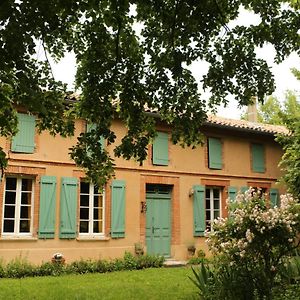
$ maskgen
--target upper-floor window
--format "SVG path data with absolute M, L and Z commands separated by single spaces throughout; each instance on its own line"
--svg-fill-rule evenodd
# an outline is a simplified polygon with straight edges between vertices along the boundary
M 255 172 L 260 173 L 264 173 L 265 171 L 265 150 L 264 145 L 255 143 L 251 144 L 252 171 Z
M 81 234 L 86 234 L 90 235 L 97 234 L 104 234 L 104 192 L 99 190 L 98 186 L 91 183 L 82 181 L 80 184 L 80 209 L 79 232 Z
M 11 150 L 14 152 L 25 153 L 32 153 L 34 152 L 35 144 L 35 116 L 19 113 L 18 114 L 18 131 L 16 135 L 12 138 Z
M 208 167 L 211 169 L 222 169 L 222 143 L 220 139 L 218 138 L 214 138 L 210 137 L 207 142 L 208 152 Z
M 157 132 L 157 135 L 153 142 L 152 155 L 153 164 L 155 165 L 159 165 L 166 166 L 169 164 L 169 158 L 168 139 L 168 133 L 164 132 Z
M 259 184 L 254 186 L 252 182 L 251 192 L 252 196 L 253 196 L 255 192 L 256 194 L 259 198 L 263 198 L 266 199 L 267 197 L 267 201 L 269 202 L 270 207 L 280 206 L 280 202 L 279 191 L 277 188 L 261 187 Z M 250 187 L 241 187 L 240 191 L 243 193 L 247 191 Z
M 4 235 L 29 235 L 32 231 L 32 222 L 33 200 L 33 179 L 28 178 L 12 177 L 7 177 L 5 184 L 5 189 L 3 205 L 3 220 L 2 231 Z
M 87 123 L 86 126 L 86 132 L 88 133 L 92 131 L 92 130 L 96 130 L 96 124 L 91 123 Z M 99 142 L 101 146 L 102 149 L 104 149 L 105 145 L 105 140 L 103 136 L 101 136 L 99 140 Z
M 206 218 L 205 219 L 206 225 L 206 229 L 211 230 L 214 219 L 221 217 L 221 196 L 222 192 L 221 188 L 217 187 L 206 187 L 205 192 L 205 214 Z

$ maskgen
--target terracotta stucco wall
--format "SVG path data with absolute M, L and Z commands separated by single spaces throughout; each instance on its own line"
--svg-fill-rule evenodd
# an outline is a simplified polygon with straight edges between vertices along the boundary
M 76 123 L 76 134 L 73 138 L 52 137 L 46 132 L 35 136 L 36 148 L 34 154 L 19 154 L 10 152 L 10 142 L 1 138 L 0 143 L 10 158 L 9 163 L 8 174 L 19 175 L 32 175 L 35 181 L 33 237 L 27 239 L 21 238 L 10 239 L 0 236 L 0 257 L 9 260 L 21 255 L 36 263 L 49 260 L 54 253 L 59 252 L 63 253 L 66 258 L 67 262 L 82 258 L 94 258 L 123 256 L 124 251 L 134 251 L 134 244 L 138 242 L 145 243 L 145 213 L 141 212 L 141 202 L 145 200 L 145 183 L 168 184 L 173 186 L 171 210 L 172 225 L 171 256 L 178 259 L 185 259 L 187 255 L 187 246 L 194 244 L 199 248 L 206 248 L 204 238 L 193 236 L 193 199 L 189 194 L 193 185 L 216 186 L 222 187 L 222 200 L 223 215 L 226 215 L 226 209 L 227 187 L 232 186 L 238 187 L 247 186 L 254 183 L 258 186 L 277 187 L 283 192 L 284 188 L 276 185 L 276 180 L 281 175 L 277 166 L 282 154 L 280 147 L 274 142 L 272 137 L 256 134 L 238 133 L 234 131 L 210 129 L 206 130 L 205 135 L 209 137 L 219 137 L 222 142 L 222 157 L 223 165 L 222 170 L 212 170 L 208 168 L 207 148 L 205 144 L 195 149 L 185 148 L 169 143 L 169 166 L 153 166 L 151 158 L 151 145 L 149 149 L 149 157 L 142 166 L 132 160 L 126 161 L 121 158 L 116 158 L 116 179 L 121 179 L 126 181 L 125 232 L 125 238 L 113 239 L 109 236 L 110 226 L 110 181 L 106 186 L 105 229 L 105 238 L 99 239 L 85 239 L 79 238 L 68 240 L 59 240 L 60 193 L 61 177 L 84 177 L 84 173 L 73 164 L 68 155 L 69 148 L 76 143 L 76 135 L 85 130 L 85 122 L 79 119 Z M 56 176 L 57 180 L 56 199 L 56 227 L 54 239 L 45 240 L 37 238 L 39 215 L 39 182 L 42 175 Z M 263 143 L 265 150 L 266 173 L 256 173 L 251 170 L 251 143 Z M 118 120 L 112 125 L 118 137 L 116 145 L 127 130 Z M 3 201 L 4 179 L 0 186 L 0 197 L 1 217 L 3 212 Z M 168 132 L 169 128 L 160 126 L 159 129 Z M 112 153 L 114 144 L 106 148 Z M 2 217 L 0 227 L 2 231 Z

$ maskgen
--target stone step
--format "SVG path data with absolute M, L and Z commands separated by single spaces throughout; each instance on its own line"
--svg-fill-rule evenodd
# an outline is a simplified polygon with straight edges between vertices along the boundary
M 164 267 L 180 267 L 185 266 L 187 265 L 187 261 L 182 261 L 171 259 L 166 259 L 163 264 Z

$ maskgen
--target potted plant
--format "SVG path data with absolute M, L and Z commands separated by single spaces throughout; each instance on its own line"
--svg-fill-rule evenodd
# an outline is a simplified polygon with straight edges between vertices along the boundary
M 51 258 L 52 263 L 57 264 L 64 264 L 65 262 L 65 257 L 64 259 L 63 254 L 59 253 L 55 253 L 54 255 L 53 253 L 52 260 Z
M 196 249 L 194 245 L 190 245 L 187 247 L 188 253 L 188 257 L 193 257 L 195 253 Z
M 140 243 L 135 243 L 135 254 L 139 256 L 144 254 L 144 249 L 142 244 Z

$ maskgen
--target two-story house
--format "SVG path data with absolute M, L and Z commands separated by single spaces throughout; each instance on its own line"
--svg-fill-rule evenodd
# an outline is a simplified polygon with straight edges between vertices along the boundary
M 206 249 L 204 231 L 210 228 L 212 221 L 218 217 L 227 215 L 226 198 L 233 199 L 239 190 L 245 190 L 249 186 L 262 188 L 269 196 L 271 206 L 278 202 L 278 196 L 284 189 L 275 183 L 281 174 L 278 165 L 283 151 L 274 140 L 275 133 L 286 133 L 285 127 L 212 117 L 204 124 L 201 131 L 205 136 L 205 145 L 192 149 L 173 145 L 170 140 L 171 129 L 158 121 L 157 125 L 158 135 L 149 149 L 148 158 L 141 167 L 135 161 L 116 158 L 115 179 L 107 183 L 101 192 L 94 184 L 87 181 L 84 172 L 75 165 L 68 155 L 69 149 L 76 141 L 76 136 L 86 130 L 87 125 L 84 120 L 77 120 L 75 136 L 71 138 L 53 137 L 47 132 L 37 133 L 35 126 L 35 117 L 24 113 L 19 113 L 19 132 L 11 141 L 0 137 L 0 145 L 8 154 L 9 164 L 0 185 L 0 257 L 7 261 L 21 255 L 34 263 L 49 261 L 54 253 L 59 252 L 63 254 L 67 262 L 82 258 L 111 258 L 122 256 L 126 250 L 134 253 L 134 244 L 141 243 L 147 253 L 158 254 L 177 259 L 185 259 L 187 255 L 187 247 L 194 244 L 197 249 Z M 120 139 L 126 130 L 122 123 L 116 119 L 113 124 L 113 129 Z M 104 140 L 104 146 L 113 155 L 112 146 L 107 146 Z

